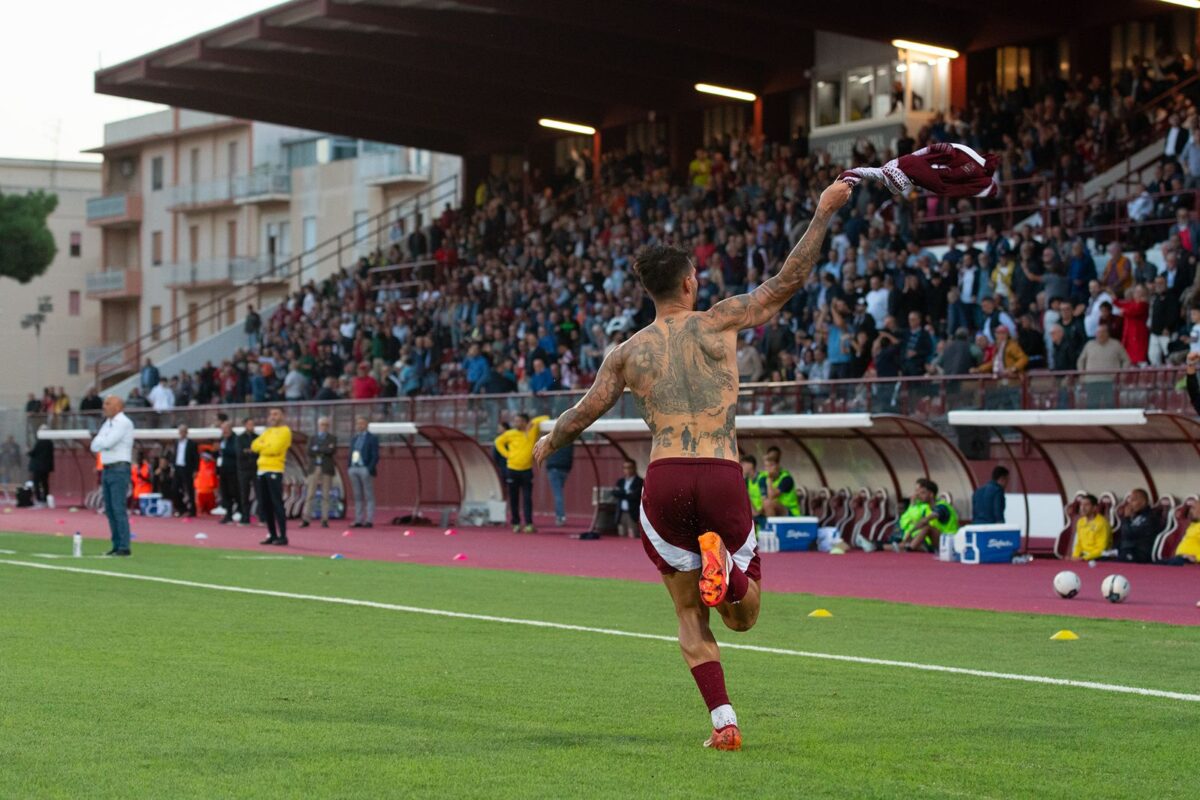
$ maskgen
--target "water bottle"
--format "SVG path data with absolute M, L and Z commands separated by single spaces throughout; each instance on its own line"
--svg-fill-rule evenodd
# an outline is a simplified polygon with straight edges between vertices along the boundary
M 76 531 L 73 537 L 73 542 L 72 551 L 73 557 L 77 558 L 82 557 L 82 537 L 80 532 Z

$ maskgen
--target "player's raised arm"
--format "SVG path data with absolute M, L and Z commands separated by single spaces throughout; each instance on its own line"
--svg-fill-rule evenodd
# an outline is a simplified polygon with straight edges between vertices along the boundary
M 849 184 L 839 179 L 824 190 L 813 218 L 804 234 L 788 256 L 776 275 L 765 281 L 752 292 L 731 297 L 715 305 L 707 314 L 723 329 L 733 328 L 742 329 L 763 324 L 778 312 L 782 307 L 806 282 L 819 256 L 832 216 L 847 202 L 852 190 Z
M 555 451 L 573 442 L 594 422 L 615 405 L 625 388 L 623 366 L 625 345 L 621 345 L 614 349 L 604 360 L 590 389 L 578 402 L 559 417 L 551 433 L 542 436 L 535 445 L 534 454 L 535 463 L 540 467 L 546 458 Z

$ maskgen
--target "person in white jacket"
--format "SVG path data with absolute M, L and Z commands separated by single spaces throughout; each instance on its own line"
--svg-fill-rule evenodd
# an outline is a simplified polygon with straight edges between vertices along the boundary
M 131 480 L 131 466 L 134 437 L 134 424 L 123 412 L 125 402 L 113 394 L 104 399 L 103 410 L 105 421 L 93 439 L 90 448 L 93 453 L 99 454 L 102 466 L 101 486 L 105 512 L 110 528 L 112 547 L 106 555 L 111 556 L 127 557 L 131 555 L 129 526 L 126 502 Z

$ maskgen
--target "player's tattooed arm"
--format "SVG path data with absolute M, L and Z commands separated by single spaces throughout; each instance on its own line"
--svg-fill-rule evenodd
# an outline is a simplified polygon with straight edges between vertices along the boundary
M 594 422 L 615 405 L 625 388 L 623 372 L 624 346 L 618 346 L 603 362 L 590 389 L 578 403 L 559 417 L 551 433 L 543 437 L 535 447 L 535 459 L 539 465 L 553 452 L 573 442 Z
M 832 217 L 847 202 L 852 188 L 842 180 L 837 180 L 822 192 L 815 214 L 806 231 L 775 275 L 761 284 L 751 293 L 734 296 L 714 305 L 709 314 L 720 329 L 743 329 L 763 324 L 776 314 L 791 297 L 805 285 L 822 250 L 822 246 Z

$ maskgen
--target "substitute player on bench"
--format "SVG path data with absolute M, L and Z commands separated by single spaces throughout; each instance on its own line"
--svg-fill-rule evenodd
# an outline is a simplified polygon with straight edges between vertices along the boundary
M 697 271 L 684 249 L 659 245 L 644 248 L 634 267 L 657 309 L 654 322 L 608 354 L 588 394 L 558 419 L 552 432 L 538 440 L 534 456 L 539 466 L 554 451 L 570 443 L 615 404 L 627 386 L 652 434 L 651 460 L 646 473 L 640 514 L 646 552 L 661 572 L 678 616 L 680 648 L 710 711 L 713 732 L 704 745 L 724 750 L 740 750 L 741 734 L 727 694 L 717 644 L 709 626 L 709 608 L 716 608 L 726 626 L 735 631 L 748 631 L 756 622 L 760 601 L 760 569 L 750 503 L 740 467 L 735 422 L 739 381 L 735 355 L 737 331 L 765 324 L 805 283 L 820 254 L 830 220 L 851 195 L 851 187 L 840 179 L 824 190 L 810 225 L 777 274 L 749 293 L 726 299 L 705 312 L 695 312 L 698 287 Z

